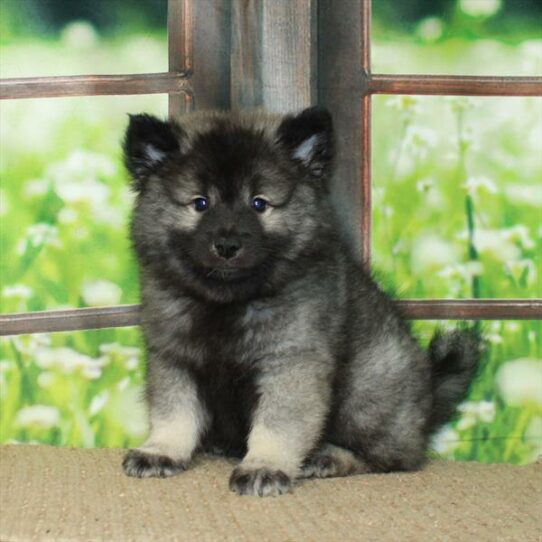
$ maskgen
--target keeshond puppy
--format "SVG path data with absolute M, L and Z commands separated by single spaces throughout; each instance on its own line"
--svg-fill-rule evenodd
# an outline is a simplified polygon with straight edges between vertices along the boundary
M 129 451 L 123 462 L 125 473 L 137 477 L 166 477 L 185 471 L 197 450 L 242 458 L 230 476 L 229 488 L 241 495 L 275 496 L 289 492 L 295 479 L 417 469 L 423 464 L 430 435 L 451 417 L 457 404 L 464 397 L 479 361 L 479 343 L 476 333 L 462 330 L 436 336 L 425 353 L 419 346 L 392 302 L 363 270 L 340 237 L 328 193 L 333 154 L 332 120 L 327 110 L 314 106 L 295 115 L 282 116 L 259 113 L 200 112 L 167 123 L 146 114 L 131 116 L 124 143 L 125 160 L 137 195 L 130 234 L 140 265 L 142 296 L 142 323 L 148 355 L 147 397 L 150 411 L 150 436 L 140 448 Z

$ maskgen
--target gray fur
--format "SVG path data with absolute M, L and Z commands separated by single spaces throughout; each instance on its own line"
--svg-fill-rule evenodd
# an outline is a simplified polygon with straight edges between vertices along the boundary
M 198 449 L 244 456 L 230 478 L 230 488 L 242 495 L 278 495 L 288 491 L 297 477 L 321 477 L 417 468 L 423 464 L 429 435 L 450 416 L 467 389 L 478 360 L 478 339 L 458 333 L 436 339 L 430 357 L 420 348 L 390 300 L 364 272 L 340 240 L 327 191 L 332 155 L 331 121 L 326 111 L 315 108 L 285 118 L 263 114 L 198 113 L 183 119 L 182 125 L 163 123 L 149 116 L 132 117 L 126 136 L 125 155 L 138 195 L 132 223 L 132 236 L 141 267 L 143 326 L 149 356 L 148 393 L 152 431 L 146 444 L 128 455 L 123 466 L 131 476 L 165 476 L 182 471 Z M 217 238 L 235 244 L 236 255 L 220 258 L 216 249 Z M 208 197 L 209 210 L 195 211 L 195 198 Z M 257 212 L 251 208 L 253 197 L 267 200 L 267 208 Z M 453 371 L 446 370 L 446 359 L 453 359 Z

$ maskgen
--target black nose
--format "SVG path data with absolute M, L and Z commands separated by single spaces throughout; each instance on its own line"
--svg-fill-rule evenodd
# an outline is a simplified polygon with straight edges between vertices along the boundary
M 238 253 L 241 248 L 241 244 L 240 240 L 236 237 L 223 237 L 214 241 L 214 249 L 218 255 L 222 258 L 226 259 L 230 259 Z

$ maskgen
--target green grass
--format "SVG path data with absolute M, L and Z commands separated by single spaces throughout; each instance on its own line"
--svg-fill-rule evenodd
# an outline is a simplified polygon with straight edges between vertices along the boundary
M 374 214 L 374 259 L 379 275 L 403 297 L 542 297 L 542 185 L 542 100 L 536 98 L 488 99 L 375 97 L 373 128 Z M 120 145 L 128 111 L 166 115 L 166 98 L 162 96 L 3 101 L 0 105 L 1 245 L 2 313 L 138 302 L 137 271 L 127 238 L 127 223 L 132 200 L 120 157 Z M 83 446 L 133 446 L 145 436 L 145 411 L 141 397 L 144 362 L 139 329 L 130 328 L 4 338 L 0 343 L 0 442 L 18 441 Z M 438 436 L 436 448 L 447 457 L 521 463 L 533 460 L 542 450 L 542 355 L 540 322 L 484 322 L 488 345 L 483 368 L 458 419 Z M 13 44 L 2 50 L 2 76 L 31 74 L 19 68 L 20 58 L 28 58 L 28 47 L 37 48 L 40 68 L 51 74 L 61 50 L 64 66 L 79 65 L 82 53 L 51 42 L 43 44 Z M 393 57 L 407 59 L 420 72 L 429 72 L 435 61 L 435 50 L 390 42 L 374 46 L 385 71 L 394 71 Z M 114 72 L 128 49 L 121 41 L 98 41 L 99 53 L 93 71 Z M 129 71 L 159 71 L 148 66 L 161 65 L 164 40 L 150 37 L 139 65 L 134 50 L 129 58 Z M 439 43 L 440 58 L 476 58 L 477 42 Z M 498 45 L 507 53 L 491 65 L 492 73 L 505 73 L 508 59 L 526 51 L 526 47 Z M 419 321 L 414 327 L 425 342 L 437 324 Z

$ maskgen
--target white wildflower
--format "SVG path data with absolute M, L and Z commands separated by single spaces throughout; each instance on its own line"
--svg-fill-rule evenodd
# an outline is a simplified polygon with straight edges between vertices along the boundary
M 516 333 L 520 331 L 521 330 L 521 326 L 519 322 L 515 321 L 508 321 L 504 322 L 504 329 L 508 332 Z
M 127 377 L 118 382 L 117 384 L 117 388 L 119 391 L 123 391 L 127 389 L 128 389 L 130 383 L 130 379 Z
M 533 40 L 528 40 L 522 43 L 520 47 L 520 51 L 519 55 L 521 59 L 521 63 L 525 74 L 542 73 L 542 40 L 538 39 L 531 39 Z M 540 149 L 540 144 L 537 148 Z
M 477 422 L 490 423 L 494 420 L 495 414 L 495 403 L 491 401 L 482 400 L 477 402 L 473 401 L 468 401 L 463 403 L 458 406 L 458 411 L 462 413 L 462 417 L 457 424 L 458 429 L 463 430 L 471 427 L 477 423 Z
M 428 154 L 429 149 L 435 146 L 436 142 L 436 132 L 432 129 L 415 126 L 410 126 L 407 131 L 405 138 L 405 148 L 423 160 Z
M 118 343 L 106 343 L 99 346 L 99 348 L 101 353 L 105 356 L 115 361 L 120 361 L 126 369 L 131 370 L 135 369 L 139 364 L 139 359 L 141 352 L 139 348 L 135 347 L 129 347 L 121 345 Z
M 386 100 L 386 105 L 391 108 L 403 113 L 414 113 L 418 110 L 420 102 L 419 98 L 415 96 L 409 95 L 396 95 Z
M 109 198 L 110 190 L 108 186 L 94 179 L 91 178 L 87 179 L 77 179 L 69 181 L 56 182 L 56 191 L 61 198 L 67 203 L 85 203 L 90 205 L 93 209 L 104 203 Z
M 491 229 L 477 228 L 474 232 L 474 243 L 477 250 L 480 254 L 490 255 L 495 259 L 502 262 L 507 262 L 518 259 L 521 254 L 520 250 L 511 240 L 507 229 Z M 458 234 L 457 238 L 465 242 L 468 238 L 468 232 L 465 230 Z
M 38 375 L 37 380 L 38 386 L 44 389 L 48 389 L 52 387 L 54 384 L 56 379 L 55 374 L 49 371 L 45 371 L 43 372 L 42 372 Z
M 502 337 L 499 333 L 489 332 L 484 334 L 484 338 L 490 343 L 494 345 L 502 344 L 504 342 Z
M 16 349 L 20 352 L 24 354 L 32 356 L 36 351 L 36 350 L 40 348 L 49 346 L 51 343 L 51 339 L 49 335 L 41 333 L 41 334 L 22 335 L 16 336 L 12 339 Z
M 90 403 L 89 408 L 89 415 L 94 416 L 101 411 L 110 398 L 110 394 L 106 389 L 93 397 Z
M 11 286 L 5 286 L 2 292 L 5 298 L 15 298 L 21 300 L 26 300 L 30 298 L 33 294 L 33 290 L 29 287 L 25 285 L 21 284 L 15 284 Z
M 500 394 L 507 404 L 515 406 L 533 402 L 542 405 L 542 360 L 531 359 L 527 358 L 520 358 L 506 363 L 501 366 L 497 372 L 495 380 Z
M 535 245 L 534 241 L 530 237 L 528 228 L 522 224 L 518 224 L 512 227 L 502 230 L 501 229 L 504 239 L 514 242 L 518 244 L 523 248 L 528 250 L 533 249 Z
M 63 207 L 59 212 L 57 217 L 60 224 L 69 225 L 74 223 L 78 220 L 79 216 L 77 212 L 73 208 L 67 207 Z
M 542 206 L 542 186 L 538 185 L 525 185 L 513 184 L 505 187 L 505 193 L 508 201 L 514 204 L 521 205 L 525 205 L 538 208 Z
M 31 406 L 25 407 L 18 412 L 15 418 L 15 424 L 20 427 L 43 429 L 49 429 L 59 425 L 60 421 L 60 414 L 57 408 L 51 406 L 41 405 L 35 405 Z
M 472 197 L 475 197 L 479 195 L 484 193 L 489 194 L 495 194 L 497 191 L 497 187 L 493 181 L 486 177 L 469 177 L 465 182 L 463 186 Z
M 450 96 L 445 98 L 445 102 L 450 108 L 453 113 L 459 113 L 474 108 L 474 103 L 472 99 L 467 97 L 461 96 Z
M 456 425 L 456 428 L 460 431 L 465 431 L 475 426 L 476 424 L 476 418 L 474 415 L 470 414 L 464 414 L 458 421 Z
M 423 40 L 427 42 L 432 42 L 436 41 L 442 37 L 443 31 L 443 24 L 441 19 L 437 17 L 429 17 L 424 19 L 417 25 L 416 30 L 417 35 Z
M 24 239 L 18 244 L 17 249 L 18 255 L 22 255 L 30 248 L 34 248 L 51 246 L 59 249 L 62 245 L 58 237 L 58 228 L 52 225 L 44 223 L 36 223 L 38 224 L 33 224 L 28 227 Z
M 47 170 L 46 177 L 52 180 L 55 191 L 66 204 L 71 206 L 84 205 L 88 206 L 96 219 L 103 222 L 110 222 L 119 220 L 109 207 L 108 202 L 111 191 L 108 185 L 101 181 L 107 180 L 116 173 L 116 166 L 107 156 L 78 149 L 71 153 L 66 160 L 51 164 Z
M 116 284 L 110 281 L 104 280 L 95 280 L 97 281 L 87 282 L 83 285 L 81 293 L 84 302 L 89 306 L 98 306 L 115 305 L 119 303 L 122 293 L 121 288 Z
M 24 196 L 28 198 L 39 197 L 44 196 L 48 191 L 51 185 L 49 180 L 39 178 L 41 179 L 34 179 L 24 182 L 23 192 Z
M 456 261 L 456 252 L 453 245 L 441 238 L 431 234 L 419 236 L 414 242 L 411 253 L 411 260 L 413 269 L 417 272 L 431 270 L 435 270 L 450 265 Z
M 421 193 L 425 193 L 434 188 L 436 182 L 432 179 L 426 178 L 418 181 L 417 180 L 416 187 L 417 191 Z
M 101 376 L 102 372 L 101 366 L 98 364 L 88 364 L 90 365 L 82 366 L 81 373 L 83 377 L 89 380 L 93 380 L 97 379 Z
M 490 17 L 497 13 L 501 8 L 502 4 L 502 0 L 459 0 L 459 8 L 466 14 L 473 17 Z
M 456 263 L 445 267 L 437 272 L 437 276 L 447 279 L 459 279 L 467 282 L 471 282 L 473 277 L 482 275 L 484 271 L 484 267 L 481 261 L 469 261 L 464 263 Z
M 459 136 L 459 143 L 463 149 L 478 150 L 479 146 L 476 138 L 472 128 L 466 125 L 462 130 Z M 458 141 L 456 138 L 450 140 L 450 145 L 456 145 Z M 458 157 L 455 154 L 454 158 Z
M 483 400 L 478 403 L 478 408 L 477 412 L 479 420 L 485 423 L 490 423 L 494 420 L 495 414 L 495 403 L 492 401 Z
M 67 24 L 62 30 L 61 38 L 65 45 L 71 49 L 87 49 L 95 46 L 98 41 L 98 35 L 93 25 L 87 21 L 79 20 Z
M 432 437 L 430 447 L 439 454 L 445 455 L 451 453 L 459 444 L 459 436 L 456 430 L 449 425 L 445 425 Z
M 95 379 L 101 376 L 101 371 L 106 362 L 103 358 L 93 358 L 68 347 L 59 347 L 53 348 L 45 347 L 41 347 L 35 350 L 34 356 L 35 362 L 40 368 L 47 370 L 58 370 L 63 373 L 68 374 L 76 372 L 89 379 Z
M 15 367 L 15 363 L 13 361 L 5 359 L 1 359 L 3 360 L 0 360 L 0 373 L 4 374 L 5 373 L 12 371 Z
M 507 262 L 505 265 L 506 272 L 518 283 L 521 277 L 525 277 L 526 284 L 530 286 L 536 283 L 537 273 L 536 267 L 532 259 L 523 259 Z

